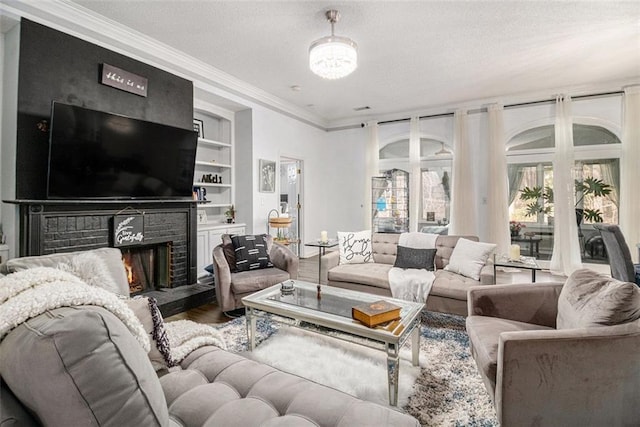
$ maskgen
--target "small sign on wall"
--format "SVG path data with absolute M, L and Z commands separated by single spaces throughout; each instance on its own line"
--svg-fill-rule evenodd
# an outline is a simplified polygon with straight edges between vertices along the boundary
M 113 237 L 114 247 L 119 247 L 142 244 L 144 240 L 144 220 L 143 215 L 114 215 L 114 230 Z
M 148 82 L 147 78 L 139 76 L 130 72 L 121 69 L 105 63 L 103 63 L 102 66 L 101 83 L 106 85 L 141 96 L 147 97 L 147 86 Z

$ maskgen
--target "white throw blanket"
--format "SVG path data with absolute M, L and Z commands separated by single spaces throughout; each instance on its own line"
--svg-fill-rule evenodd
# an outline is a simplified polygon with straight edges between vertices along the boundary
M 404 269 L 393 267 L 389 270 L 388 277 L 392 297 L 410 301 L 426 303 L 429 294 L 435 277 L 434 272 L 423 269 Z M 412 232 L 410 233 L 402 233 L 399 238 L 399 245 L 419 249 L 434 249 L 436 240 L 438 235 L 426 233 Z
M 37 267 L 17 272 L 0 278 L 0 341 L 12 329 L 29 319 L 38 316 L 46 311 L 61 307 L 88 305 L 100 306 L 111 312 L 124 323 L 147 353 L 150 348 L 150 343 L 146 333 L 141 323 L 130 308 L 115 294 L 101 288 L 89 285 L 73 274 L 50 267 Z
M 54 308 L 87 305 L 99 306 L 109 311 L 124 323 L 146 352 L 150 351 L 150 340 L 141 322 L 120 296 L 99 287 L 89 285 L 71 273 L 50 267 L 36 267 L 11 274 L 0 278 L 0 341 L 14 328 L 29 319 Z M 220 332 L 210 326 L 186 320 L 164 323 L 170 346 L 170 355 L 174 362 L 178 363 L 192 351 L 204 345 L 214 345 L 226 350 L 226 345 Z

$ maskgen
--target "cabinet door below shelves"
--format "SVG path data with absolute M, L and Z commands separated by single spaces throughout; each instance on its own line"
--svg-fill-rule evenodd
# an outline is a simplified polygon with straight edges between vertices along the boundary
M 208 233 L 205 231 L 199 231 L 197 234 L 197 276 L 200 277 L 206 274 L 204 268 L 212 262 L 209 260 L 211 251 L 209 250 Z
M 202 230 L 197 232 L 197 241 L 198 261 L 197 265 L 198 273 L 198 277 L 200 277 L 207 274 L 203 268 L 207 266 L 213 262 L 212 253 L 215 247 L 222 243 L 222 234 L 237 234 L 241 235 L 245 234 L 245 226 L 230 226 L 226 228 L 218 228 L 211 230 Z

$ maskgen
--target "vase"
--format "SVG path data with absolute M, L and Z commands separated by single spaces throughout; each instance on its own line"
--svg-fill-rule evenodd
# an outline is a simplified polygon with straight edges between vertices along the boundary
M 512 238 L 516 238 L 519 237 L 520 233 L 520 231 L 518 231 L 512 230 L 511 232 L 511 236 Z

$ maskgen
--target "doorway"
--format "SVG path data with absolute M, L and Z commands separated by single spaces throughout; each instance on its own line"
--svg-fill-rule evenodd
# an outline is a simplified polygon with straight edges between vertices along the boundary
M 302 176 L 303 164 L 302 160 L 285 157 L 280 157 L 280 191 L 279 196 L 280 208 L 280 215 L 285 214 L 292 218 L 291 227 L 287 230 L 288 234 L 289 247 L 299 258 L 301 249 L 301 238 L 303 226 L 302 221 Z

